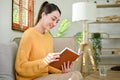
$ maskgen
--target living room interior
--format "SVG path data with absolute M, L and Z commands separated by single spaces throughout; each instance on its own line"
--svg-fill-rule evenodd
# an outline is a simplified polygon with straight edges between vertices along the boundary
M 88 27 L 88 31 L 89 33 L 87 37 L 90 43 L 92 44 L 92 40 L 91 42 L 93 32 L 94 33 L 99 33 L 99 34 L 101 38 L 101 52 L 99 56 L 101 60 L 96 67 L 97 68 L 96 72 L 100 66 L 106 66 L 108 71 L 111 71 L 113 70 L 110 70 L 117 66 L 113 71 L 116 71 L 117 69 L 117 72 L 112 72 L 119 74 L 120 69 L 118 66 L 120 66 L 120 33 L 119 29 L 120 25 L 120 0 L 68 0 L 60 1 L 62 0 L 49 0 L 47 1 L 52 2 L 56 4 L 60 7 L 62 13 L 61 18 L 59 22 L 56 27 L 52 30 L 51 31 L 51 35 L 52 33 L 53 37 L 57 37 L 57 33 L 59 32 L 59 28 L 62 22 L 66 20 L 69 22 L 66 22 L 67 26 L 67 30 L 65 30 L 65 33 L 61 36 L 59 37 L 64 38 L 75 38 L 75 36 L 79 33 L 83 31 L 83 25 L 81 21 L 75 22 L 72 21 L 72 7 L 73 3 L 84 2 L 90 2 L 95 4 L 97 9 L 97 14 L 96 21 L 92 22 L 89 22 L 87 26 Z M 14 38 L 20 38 L 22 35 L 24 31 L 16 30 L 13 29 L 12 21 L 13 19 L 12 15 L 13 11 L 12 6 L 13 3 L 12 0 L 2 0 L 0 3 L 0 12 L 1 10 L 0 17 L 0 27 L 1 25 L 0 33 L 1 31 L 0 38 L 0 43 L 8 44 L 12 42 L 13 42 Z M 37 16 L 38 10 L 40 6 L 41 3 L 45 1 L 43 0 L 33 0 L 34 2 L 34 14 L 33 21 L 35 21 Z M 96 71 L 90 71 L 92 72 L 85 71 L 85 68 L 82 68 L 83 69 L 84 69 L 86 75 L 84 76 L 87 77 L 85 80 L 91 80 L 91 79 L 98 80 L 103 80 L 101 79 L 94 79 L 93 76 L 94 76 L 93 74 L 91 78 L 91 74 L 95 73 L 96 75 L 99 74 L 94 72 Z M 76 69 L 80 71 L 81 71 L 81 65 L 81 60 L 75 62 L 78 64 L 77 67 L 80 67 Z M 88 59 L 86 63 L 87 63 L 86 67 L 90 67 L 87 65 L 89 65 L 90 59 Z M 114 76 L 113 75 L 114 79 L 119 80 L 118 76 Z M 110 72 L 110 73 L 108 72 L 108 75 L 112 75 L 112 73 Z M 65 42 L 65 43 L 70 45 L 70 43 L 69 42 Z M 76 45 L 79 46 L 77 50 L 80 48 L 79 44 Z M 95 62 L 96 59 L 92 60 Z M 108 77 L 108 79 L 110 78 L 112 77 Z M 94 55 L 93 52 L 92 54 Z M 99 77 L 98 75 L 97 78 Z M 90 79 L 88 79 L 89 77 Z M 33 23 L 34 25 L 34 22 Z

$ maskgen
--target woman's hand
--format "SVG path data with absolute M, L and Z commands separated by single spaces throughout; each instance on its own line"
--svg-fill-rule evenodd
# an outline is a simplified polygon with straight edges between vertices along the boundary
M 70 64 L 69 60 L 66 64 L 65 61 L 62 66 L 61 64 L 62 68 L 62 72 L 65 73 L 66 73 L 71 71 L 71 68 L 73 64 L 73 61 L 70 66 Z
M 45 58 L 45 60 L 48 64 L 55 61 L 59 61 L 60 55 L 60 53 L 49 53 Z

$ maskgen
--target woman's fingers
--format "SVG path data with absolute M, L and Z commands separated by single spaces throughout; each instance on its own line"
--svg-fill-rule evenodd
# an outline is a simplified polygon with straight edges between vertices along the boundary
M 46 56 L 48 57 L 45 57 L 45 60 L 49 63 L 53 62 L 54 61 L 58 61 L 60 56 L 60 53 L 50 53 Z
M 71 71 L 70 62 L 69 60 L 66 64 L 65 61 L 62 66 L 61 64 L 62 70 L 62 72 L 67 73 L 65 72 L 70 72 Z
M 64 61 L 63 66 L 64 70 L 66 70 L 67 69 L 66 64 Z
M 58 61 L 60 57 L 60 54 L 58 53 L 51 53 L 50 58 L 52 62 L 54 61 Z
M 71 68 L 70 67 L 70 61 L 68 61 L 67 64 L 67 69 Z

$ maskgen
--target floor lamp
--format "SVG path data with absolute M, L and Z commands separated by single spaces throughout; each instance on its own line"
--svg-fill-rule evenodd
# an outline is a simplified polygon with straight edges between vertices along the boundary
M 83 74 L 83 68 L 85 65 L 85 53 L 84 55 L 85 52 L 86 47 L 88 52 L 88 53 L 90 60 L 90 61 L 92 65 L 93 70 L 96 71 L 96 68 L 92 54 L 92 52 L 90 44 L 88 38 L 88 32 L 89 34 L 88 26 L 88 22 L 95 21 L 96 19 L 96 4 L 95 3 L 87 2 L 76 2 L 78 3 L 74 3 L 72 6 L 72 20 L 73 22 L 80 21 L 82 22 L 83 28 L 83 39 L 81 44 L 80 45 L 80 49 L 83 53 L 82 58 L 81 68 L 80 69 Z

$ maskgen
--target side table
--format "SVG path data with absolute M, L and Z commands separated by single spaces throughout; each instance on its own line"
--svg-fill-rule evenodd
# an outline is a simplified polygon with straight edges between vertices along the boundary
M 94 73 L 87 76 L 86 76 L 84 80 L 120 80 L 120 71 L 107 71 L 107 76 L 103 77 L 100 77 L 99 72 L 98 71 Z

